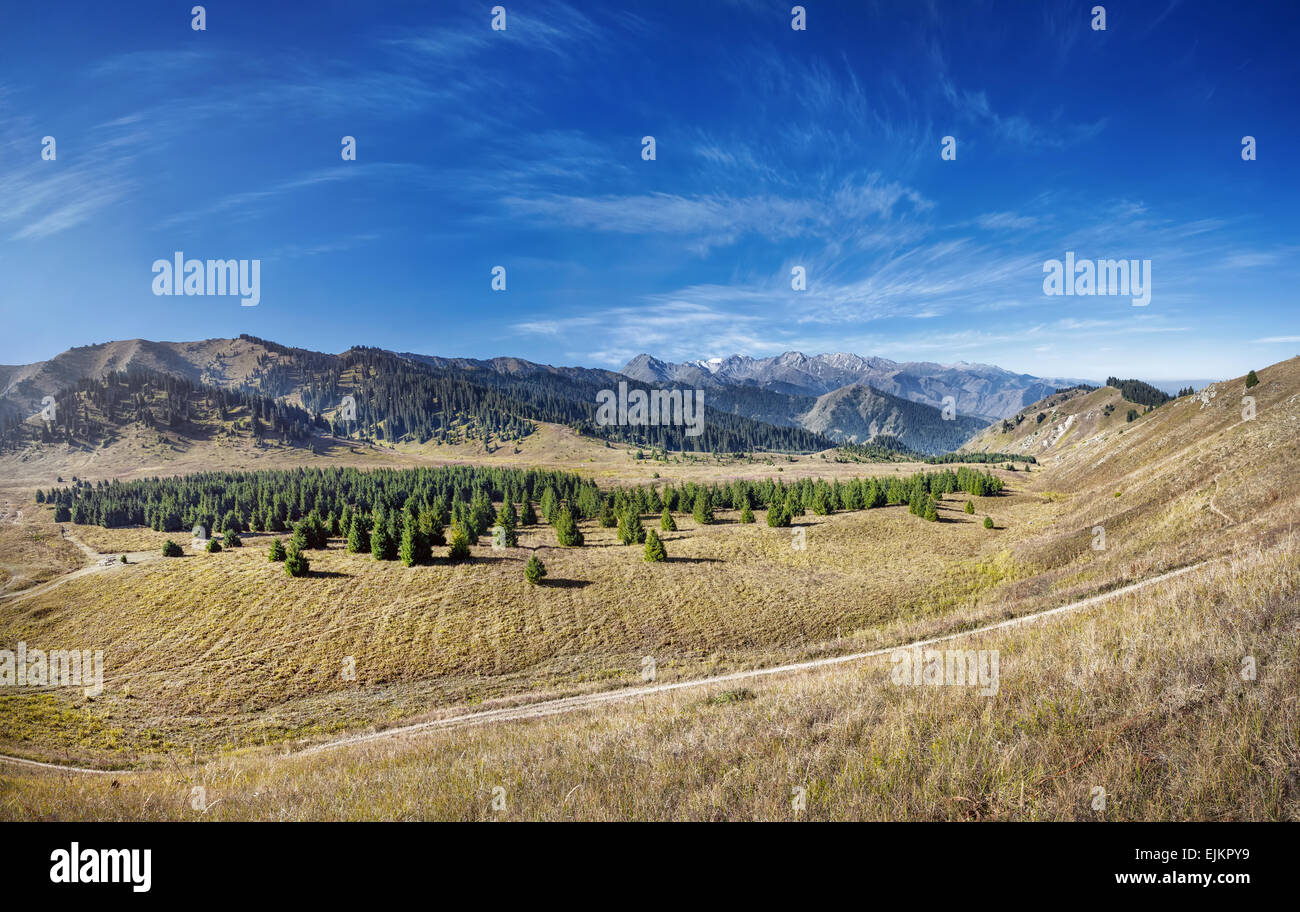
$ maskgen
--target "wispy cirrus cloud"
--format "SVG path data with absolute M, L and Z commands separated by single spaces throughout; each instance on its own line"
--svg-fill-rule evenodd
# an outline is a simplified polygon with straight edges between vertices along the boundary
M 429 177 L 426 171 L 418 166 L 400 163 L 375 162 L 350 164 L 345 167 L 334 167 L 312 171 L 301 176 L 283 180 L 265 189 L 231 194 L 207 205 L 172 217 L 162 222 L 160 226 L 166 228 L 219 216 L 224 219 L 245 219 L 257 217 L 272 204 L 301 190 L 347 182 L 399 182 L 406 187 L 417 188 L 428 183 Z
M 6 138 L 0 142 L 0 157 L 12 164 L 0 170 L 0 224 L 9 228 L 11 240 L 38 240 L 60 234 L 88 222 L 100 212 L 127 197 L 134 185 L 129 173 L 135 156 L 123 152 L 118 137 L 106 136 L 79 153 L 55 141 L 56 159 L 49 161 L 42 159 L 43 134 L 32 117 L 15 112 L 12 107 L 12 94 L 0 86 L 0 135 Z

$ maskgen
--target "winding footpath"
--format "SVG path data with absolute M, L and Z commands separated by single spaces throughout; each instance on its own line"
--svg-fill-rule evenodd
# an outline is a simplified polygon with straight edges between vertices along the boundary
M 707 687 L 762 678 L 817 670 L 888 655 L 900 649 L 922 648 L 963 638 L 1021 626 L 1090 607 L 1160 584 L 1216 562 L 1212 559 L 1168 572 L 1068 604 L 995 623 L 887 648 L 685 681 L 651 685 L 543 701 L 520 706 L 463 714 L 370 733 L 348 736 L 277 756 L 280 760 L 423 733 L 539 718 L 633 700 L 673 691 Z M 74 774 L 107 775 L 127 775 L 157 771 L 149 770 L 101 770 L 0 755 L 0 762 L 31 768 Z

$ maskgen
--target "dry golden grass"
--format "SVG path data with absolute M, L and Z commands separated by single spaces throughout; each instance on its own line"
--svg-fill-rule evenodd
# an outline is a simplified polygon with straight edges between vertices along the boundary
M 25 590 L 58 577 L 78 567 L 84 559 L 80 550 L 62 538 L 58 525 L 52 522 L 52 511 L 34 504 L 30 492 L 24 491 L 20 497 L 10 492 L 0 491 L 0 597 Z
M 135 527 L 108 529 L 98 526 L 69 524 L 64 525 L 71 535 L 94 551 L 104 555 L 112 555 L 143 551 L 160 551 L 166 541 L 171 540 L 188 547 L 191 535 L 187 532 L 158 532 L 145 527 Z
M 801 519 L 805 550 L 796 550 L 791 530 L 741 524 L 727 511 L 710 527 L 679 516 L 679 531 L 662 535 L 671 559 L 664 565 L 646 564 L 641 546 L 622 547 L 611 530 L 587 523 L 584 548 L 558 548 L 548 526 L 525 531 L 516 550 L 477 546 L 473 563 L 410 568 L 344 552 L 337 540 L 327 552 L 310 552 L 312 577 L 294 581 L 264 556 L 269 536 L 246 535 L 244 548 L 107 568 L 0 608 L 4 643 L 105 650 L 106 691 L 92 700 L 61 690 L 24 702 L 0 702 L 6 714 L 19 721 L 0 741 L 2 749 L 34 757 L 76 752 L 87 761 L 131 762 L 153 752 L 227 750 L 396 721 L 445 707 L 542 691 L 575 692 L 636 682 L 643 656 L 654 655 L 664 681 L 771 664 L 892 642 L 914 629 L 942 629 L 953 612 L 971 607 L 1018 572 L 979 520 L 991 510 L 1005 527 L 1019 504 L 1034 509 L 1035 498 L 980 498 L 991 506 L 974 518 L 961 513 L 956 500 L 944 505 L 944 523 L 927 523 L 898 507 Z M 99 722 L 109 735 L 89 742 L 72 729 L 61 735 L 39 718 L 75 711 Z M 545 585 L 532 587 L 523 579 L 523 563 L 536 552 L 549 568 Z M 140 533 L 100 530 L 123 551 Z M 343 659 L 356 660 L 357 681 L 342 680 Z
M 783 679 L 764 679 L 729 694 L 703 687 L 546 719 L 395 738 L 308 756 L 230 758 L 158 772 L 89 777 L 9 768 L 0 779 L 0 816 L 8 819 L 329 820 L 370 819 L 633 819 L 748 820 L 937 819 L 1114 820 L 1295 819 L 1300 816 L 1300 660 L 1295 645 L 1300 616 L 1300 560 L 1294 538 L 1264 552 L 1254 551 L 1086 611 L 962 641 L 961 647 L 1000 650 L 1000 690 L 991 699 L 966 688 L 895 686 L 884 658 Z M 1256 659 L 1257 679 L 1241 679 L 1244 656 Z M 806 788 L 806 811 L 791 807 L 795 788 Z M 205 789 L 206 812 L 192 808 L 196 786 Z M 1097 788 L 1106 790 L 1105 811 L 1093 810 Z M 504 810 L 492 809 L 496 787 L 504 788 Z

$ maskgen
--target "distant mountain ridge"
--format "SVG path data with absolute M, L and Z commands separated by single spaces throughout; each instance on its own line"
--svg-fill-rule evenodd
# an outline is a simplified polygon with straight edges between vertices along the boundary
M 40 410 L 43 396 L 57 396 L 79 382 L 126 370 L 148 370 L 218 389 L 253 394 L 306 410 L 320 430 L 387 441 L 508 440 L 530 433 L 533 421 L 567 425 L 580 433 L 656 447 L 723 452 L 751 451 L 811 452 L 832 447 L 837 442 L 867 443 L 876 435 L 890 435 L 917 451 L 935 455 L 954 450 L 988 423 L 976 409 L 999 397 L 1009 402 L 1055 386 L 983 365 L 900 365 L 886 359 L 843 354 L 809 357 L 796 352 L 765 360 L 742 357 L 675 365 L 645 356 L 633 360 L 624 374 L 597 368 L 552 366 L 514 357 L 483 359 L 449 357 L 358 346 L 338 354 L 322 353 L 247 336 L 186 342 L 116 341 L 70 349 L 44 362 L 0 368 L 0 425 L 29 420 Z M 685 438 L 680 427 L 604 427 L 595 420 L 598 391 L 617 388 L 621 381 L 636 387 L 704 389 L 705 429 L 703 438 Z M 355 414 L 349 425 L 339 409 L 346 396 L 354 398 Z M 948 394 L 955 399 L 957 415 L 940 411 Z
M 146 371 L 183 379 L 209 388 L 253 394 L 307 411 L 317 432 L 389 442 L 481 440 L 486 448 L 531 434 L 534 421 L 563 425 L 588 436 L 652 447 L 707 452 L 814 452 L 833 447 L 833 440 L 804 429 L 792 416 L 813 402 L 750 389 L 706 398 L 702 435 L 688 437 L 683 426 L 600 425 L 596 412 L 598 391 L 623 384 L 645 386 L 612 371 L 574 367 L 558 368 L 515 358 L 479 360 L 396 353 L 382 349 L 357 346 L 339 354 L 315 352 L 245 335 L 238 338 L 182 342 L 123 341 L 73 348 L 41 363 L 0 367 L 0 430 L 36 420 L 45 397 L 59 398 L 83 380 L 101 380 L 117 371 Z M 77 434 L 69 408 L 59 406 L 55 424 L 62 438 Z
M 787 352 L 781 355 L 758 359 L 740 355 L 705 361 L 665 362 L 647 354 L 638 355 L 627 363 L 621 372 L 644 382 L 675 383 L 702 386 L 750 386 L 789 394 L 820 396 L 846 386 L 867 385 L 878 391 L 941 409 L 947 396 L 952 396 L 958 413 L 990 421 L 1006 417 L 1061 388 L 1085 382 L 1074 378 L 1040 378 L 1025 374 L 1016 374 L 992 365 L 960 362 L 951 366 L 930 362 L 897 362 L 884 358 L 837 353 L 809 356 L 799 352 Z

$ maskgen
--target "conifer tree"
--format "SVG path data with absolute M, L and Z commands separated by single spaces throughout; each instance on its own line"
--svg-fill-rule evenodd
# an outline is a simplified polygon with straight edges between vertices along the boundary
M 581 546 L 584 542 L 584 537 L 578 526 L 571 507 L 566 503 L 559 510 L 554 524 L 559 545 L 570 547 Z
M 487 534 L 493 525 L 494 515 L 489 497 L 482 491 L 478 491 L 472 496 L 470 507 L 470 516 L 473 529 L 477 537 Z
M 527 561 L 525 567 L 525 577 L 528 582 L 534 585 L 538 585 L 547 572 L 543 562 L 534 554 Z
M 497 511 L 496 518 L 496 525 L 501 528 L 501 545 L 510 549 L 518 546 L 518 536 L 517 529 L 518 517 L 512 501 L 506 500 Z
M 521 515 L 521 525 L 526 526 L 536 525 L 538 521 L 537 515 L 530 497 L 524 497 Z
M 749 503 L 747 501 L 742 510 L 740 517 L 740 522 L 744 524 L 751 524 L 756 522 L 755 516 Z
M 645 560 L 649 562 L 662 562 L 667 560 L 666 551 L 662 542 L 652 528 L 646 535 L 645 548 Z
M 968 500 L 965 505 L 964 509 L 965 513 L 973 515 L 975 512 L 973 501 Z
M 785 513 L 790 520 L 797 516 L 803 516 L 805 512 L 801 499 L 797 497 L 794 491 L 790 490 L 787 494 L 785 500 L 784 509 Z M 787 521 L 786 525 L 790 524 Z
M 1248 389 L 1252 388 L 1260 382 L 1255 370 L 1251 369 L 1247 375 L 1245 381 L 1245 387 Z
M 268 561 L 273 562 L 285 561 L 286 557 L 286 552 L 281 539 L 274 538 L 268 550 Z
M 301 550 L 291 546 L 288 550 L 285 561 L 285 565 L 286 573 L 292 577 L 304 577 L 308 575 L 309 569 L 309 562 Z
M 352 515 L 351 524 L 348 535 L 347 551 L 351 553 L 366 553 L 370 551 L 370 539 L 365 516 L 359 512 Z
M 828 491 L 822 486 L 818 485 L 814 490 L 810 500 L 810 507 L 813 513 L 817 515 L 828 515 L 831 511 L 831 505 Z
M 553 488 L 548 486 L 543 493 L 540 504 L 541 514 L 549 524 L 554 525 L 556 519 L 558 515 L 558 503 L 557 496 Z
M 617 536 L 622 544 L 627 545 L 643 543 L 645 539 L 645 531 L 638 513 L 629 507 L 622 514 L 619 521 Z
M 399 548 L 399 561 L 407 567 L 430 563 L 429 544 L 419 529 L 417 518 L 408 513 L 404 516 L 404 524 L 402 536 Z
M 451 530 L 448 558 L 452 563 L 458 563 L 469 559 L 471 555 L 470 546 L 467 530 L 458 523 L 454 523 Z
M 789 527 L 793 519 L 785 506 L 774 501 L 768 508 L 766 520 L 769 527 Z
M 391 535 L 388 519 L 384 517 L 383 521 L 377 523 L 370 535 L 371 555 L 376 560 L 394 560 L 397 556 L 397 544 Z
M 661 531 L 677 531 L 677 527 L 670 511 L 665 506 L 661 515 Z
M 611 498 L 607 497 L 603 499 L 598 518 L 599 525 L 604 528 L 611 528 L 617 525 L 618 521 Z
M 711 499 L 706 491 L 702 491 L 696 496 L 693 507 L 693 518 L 696 523 L 703 525 L 713 524 L 714 518 L 714 514 Z

